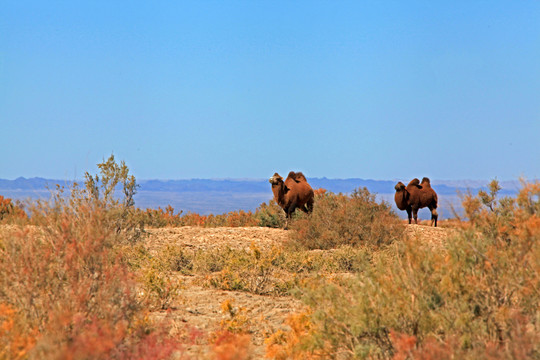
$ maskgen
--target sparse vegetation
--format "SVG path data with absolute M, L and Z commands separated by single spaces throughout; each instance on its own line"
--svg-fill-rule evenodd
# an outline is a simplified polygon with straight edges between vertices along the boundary
M 0 316 L 6 336 L 0 336 L 0 353 L 2 358 L 11 359 L 107 358 L 116 359 L 139 358 L 166 358 L 181 350 L 181 344 L 162 330 L 167 328 L 166 324 L 156 325 L 147 319 L 145 302 L 137 295 L 137 284 L 117 245 L 124 243 L 131 243 L 133 230 L 129 210 L 133 205 L 130 192 L 126 192 L 123 203 L 112 198 L 116 180 L 124 181 L 124 187 L 134 188 L 134 178 L 128 177 L 127 166 L 116 167 L 112 156 L 103 164 L 103 197 L 98 192 L 98 177 L 89 177 L 85 189 L 73 188 L 69 197 L 63 196 L 63 188 L 58 191 L 50 202 L 41 202 L 30 208 L 32 225 L 9 227 L 2 230 L 0 237 Z
M 170 205 L 164 209 L 149 209 L 137 211 L 137 216 L 145 226 L 158 227 L 174 226 L 172 227 L 185 226 L 218 227 L 238 227 L 257 226 L 277 228 L 282 228 L 285 223 L 285 216 L 275 201 L 271 200 L 268 204 L 264 203 L 254 212 L 239 210 L 217 215 L 202 215 L 190 212 L 185 214 L 181 211 L 174 215 L 174 210 Z
M 311 216 L 303 216 L 292 224 L 291 228 L 296 231 L 291 235 L 295 244 L 308 249 L 332 249 L 343 245 L 358 246 L 373 246 L 377 247 L 390 244 L 394 240 L 399 239 L 402 233 L 403 227 L 397 216 L 391 210 L 389 204 L 376 202 L 374 195 L 364 188 L 355 190 L 351 195 L 339 194 L 334 194 L 328 191 L 316 196 L 316 205 Z
M 13 203 L 10 198 L 5 198 L 0 194 L 0 223 L 5 222 L 3 223 L 8 223 L 17 222 L 17 220 L 26 219 L 27 217 L 22 205 L 19 203 Z
M 527 359 L 540 357 L 540 306 L 540 220 L 538 210 L 540 183 L 525 184 L 515 201 L 505 199 L 497 200 L 498 184 L 492 181 L 489 194 L 481 191 L 476 198 L 470 195 L 464 198 L 465 212 L 471 220 L 460 232 L 441 247 L 427 246 L 418 238 L 403 239 L 393 243 L 382 251 L 374 250 L 370 264 L 354 278 L 335 281 L 323 278 L 310 282 L 302 288 L 302 298 L 311 310 L 308 320 L 302 321 L 309 330 L 299 334 L 293 327 L 292 333 L 281 336 L 281 341 L 273 340 L 269 353 L 278 354 L 288 350 L 292 358 L 359 358 L 430 359 Z
M 499 198 L 500 185 L 494 180 L 485 191 L 463 196 L 464 215 L 441 228 L 415 227 L 430 230 L 429 235 L 413 236 L 385 202 L 380 203 L 364 188 L 347 195 L 317 190 L 313 214 L 294 216 L 290 231 L 278 230 L 285 225 L 285 212 L 273 201 L 263 204 L 254 212 L 237 211 L 219 215 L 184 214 L 171 208 L 139 210 L 132 201 L 138 185 L 124 163 L 117 164 L 113 156 L 99 165 L 99 175 L 86 175 L 84 186 L 66 190 L 59 186 L 49 201 L 24 206 L 0 197 L 0 359 L 86 358 L 90 359 L 169 358 L 247 359 L 260 357 L 263 338 L 267 359 L 519 359 L 540 358 L 540 183 L 525 183 L 516 198 Z M 190 286 L 228 296 L 207 313 L 217 314 L 214 324 L 203 330 L 189 327 L 188 320 L 165 317 L 176 312 L 201 316 L 197 309 L 185 309 L 183 296 Z M 234 293 L 260 299 L 302 301 L 304 306 L 289 314 L 285 323 L 259 330 L 267 316 L 254 317 L 251 309 L 234 301 Z M 199 243 L 192 242 L 196 232 L 184 239 L 180 229 L 167 241 L 155 235 L 160 227 L 182 227 L 203 232 Z M 279 235 L 281 240 L 256 239 L 226 242 L 231 231 Z M 438 232 L 446 237 L 435 241 L 429 237 Z M 205 345 L 206 351 L 194 350 Z

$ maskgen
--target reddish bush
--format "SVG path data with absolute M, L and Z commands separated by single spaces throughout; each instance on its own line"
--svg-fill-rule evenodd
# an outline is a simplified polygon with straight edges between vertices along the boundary
M 3 290 L 0 294 L 0 302 L 7 305 L 8 315 L 17 314 L 17 326 L 11 326 L 9 348 L 20 348 L 33 358 L 57 358 L 61 359 L 92 358 L 131 358 L 133 353 L 166 355 L 178 350 L 180 346 L 163 334 L 154 332 L 151 323 L 145 320 L 142 305 L 138 299 L 134 279 L 115 247 L 120 235 L 116 233 L 105 210 L 88 204 L 68 209 L 59 214 L 54 210 L 42 209 L 42 220 L 48 220 L 40 227 L 15 229 L 2 233 L 0 241 L 3 245 L 0 251 L 0 286 Z M 164 347 L 151 346 L 153 342 L 164 343 Z M 20 339 L 25 339 L 23 347 Z
M 13 221 L 19 219 L 27 218 L 27 215 L 20 204 L 14 204 L 10 198 L 5 198 L 0 194 L 0 221 Z

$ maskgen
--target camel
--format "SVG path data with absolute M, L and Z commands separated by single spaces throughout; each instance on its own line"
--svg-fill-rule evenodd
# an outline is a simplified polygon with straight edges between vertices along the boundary
M 272 185 L 272 189 L 274 196 L 274 198 L 278 204 L 286 213 L 286 223 L 285 228 L 287 228 L 289 219 L 297 208 L 306 213 L 311 213 L 313 209 L 314 197 L 314 191 L 308 183 L 303 173 L 291 171 L 284 182 L 283 179 L 277 172 L 268 180 Z
M 417 224 L 417 213 L 420 208 L 428 207 L 431 212 L 431 225 L 437 226 L 438 214 L 436 210 L 438 201 L 436 192 L 431 187 L 429 178 L 424 177 L 421 183 L 417 178 L 413 179 L 406 187 L 402 182 L 398 182 L 395 187 L 396 192 L 395 195 L 395 202 L 399 210 L 406 210 L 408 215 L 409 225 L 410 223 L 413 216 L 416 224 Z

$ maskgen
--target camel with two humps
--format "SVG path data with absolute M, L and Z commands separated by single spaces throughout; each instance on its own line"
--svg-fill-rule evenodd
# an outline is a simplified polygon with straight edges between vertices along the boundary
M 417 218 L 417 213 L 420 208 L 428 207 L 431 212 L 431 225 L 437 226 L 438 213 L 437 212 L 437 202 L 438 200 L 436 192 L 431 187 L 429 178 L 424 177 L 421 183 L 417 178 L 413 179 L 406 187 L 402 182 L 398 182 L 395 187 L 395 202 L 399 210 L 407 210 L 409 224 L 411 224 L 413 217 L 416 224 L 418 223 Z
M 272 185 L 272 190 L 275 200 L 278 204 L 286 213 L 286 223 L 285 228 L 288 228 L 288 222 L 295 210 L 298 209 L 308 214 L 312 212 L 314 201 L 314 192 L 303 173 L 291 171 L 285 180 L 276 172 L 269 180 Z

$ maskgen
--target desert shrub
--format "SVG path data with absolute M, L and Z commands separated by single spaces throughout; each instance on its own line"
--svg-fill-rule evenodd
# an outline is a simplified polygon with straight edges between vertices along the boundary
M 11 333 L 13 343 L 8 344 L 9 348 L 21 348 L 27 358 L 63 358 L 68 355 L 78 358 L 131 358 L 134 353 L 152 355 L 152 351 L 159 351 L 149 344 L 155 342 L 163 344 L 163 355 L 169 355 L 178 349 L 178 344 L 164 336 L 156 337 L 152 324 L 145 320 L 142 304 L 138 301 L 133 274 L 129 272 L 121 256 L 114 247 L 119 235 L 116 231 L 116 223 L 112 222 L 104 210 L 90 204 L 58 214 L 55 208 L 50 217 L 40 209 L 43 221 L 50 220 L 39 227 L 22 227 L 2 234 L 0 253 L 0 305 L 12 310 L 17 322 L 12 328 L 21 333 Z
M 206 225 L 206 221 L 208 217 L 208 216 L 198 214 L 198 213 L 189 212 L 184 215 L 181 218 L 180 222 L 180 226 L 199 226 L 203 227 Z
M 211 266 L 207 269 L 212 271 L 205 276 L 204 284 L 225 290 L 231 290 L 251 292 L 257 294 L 268 294 L 272 293 L 280 295 L 284 295 L 292 286 L 287 275 L 277 266 L 276 266 L 282 256 L 281 250 L 277 248 L 267 251 L 262 251 L 256 246 L 252 244 L 249 250 L 218 249 L 210 254 L 205 254 L 206 261 L 202 262 L 200 256 L 194 266 L 200 269 L 203 266 Z M 221 261 L 208 261 L 208 256 L 212 259 L 219 258 Z
M 239 211 L 228 212 L 226 219 L 227 226 L 232 227 L 240 227 L 257 226 L 258 222 L 251 211 L 237 210 Z
M 76 184 L 69 194 L 59 185 L 50 202 L 38 202 L 28 207 L 32 225 L 1 228 L 0 235 L 0 318 L 3 331 L 9 328 L 9 334 L 0 336 L 1 358 L 60 359 L 78 358 L 115 359 L 148 358 L 169 358 L 180 350 L 180 343 L 167 335 L 167 324 L 154 324 L 148 320 L 143 300 L 138 294 L 135 274 L 131 271 L 121 248 L 133 243 L 133 225 L 130 215 L 135 184 L 134 178 L 130 177 L 124 164 L 116 166 L 112 157 L 101 167 L 101 178 L 87 176 L 86 188 L 81 189 Z M 123 201 L 113 198 L 113 187 L 122 182 L 124 193 Z
M 286 218 L 283 210 L 273 199 L 267 203 L 263 203 L 256 209 L 255 216 L 258 222 L 258 226 L 265 227 L 278 228 L 282 228 L 285 226 L 285 222 Z
M 203 227 L 239 227 L 256 226 L 257 222 L 252 212 L 250 211 L 237 210 L 222 214 L 216 215 L 211 214 L 205 217 Z
M 227 213 L 214 215 L 215 214 L 203 215 L 192 212 L 184 214 L 181 210 L 178 214 L 174 214 L 174 210 L 170 205 L 163 209 L 159 208 L 157 209 L 135 210 L 135 216 L 140 222 L 146 226 L 159 228 L 169 226 L 173 227 L 184 226 L 217 227 L 243 227 L 258 226 L 280 228 L 284 226 L 285 222 L 285 215 L 282 209 L 272 200 L 268 204 L 264 203 L 254 212 L 241 210 L 233 211 Z
M 539 183 L 525 184 L 516 199 L 497 199 L 497 183 L 491 183 L 490 190 L 464 199 L 464 209 L 471 217 L 471 221 L 440 247 L 429 246 L 416 238 L 404 238 L 384 248 L 372 248 L 370 259 L 354 278 L 325 279 L 321 278 L 307 282 L 301 292 L 302 299 L 311 309 L 309 317 L 310 330 L 295 335 L 290 333 L 284 334 L 277 350 L 294 348 L 296 358 L 330 358 L 459 359 L 527 359 L 540 357 L 540 251 Z M 272 354 L 279 354 L 275 347 L 268 350 Z M 296 343 L 293 348 L 289 341 Z
M 29 352 L 34 348 L 38 334 L 36 330 L 30 327 L 32 325 L 25 321 L 23 312 L 9 305 L 0 302 L 0 359 L 21 359 L 27 357 Z
M 257 226 L 258 222 L 254 214 L 250 211 L 239 210 L 217 215 L 212 214 L 206 215 L 201 215 L 197 213 L 189 212 L 183 215 L 181 210 L 178 214 L 174 214 L 174 209 L 169 205 L 164 210 L 160 208 L 154 209 L 138 210 L 137 215 L 145 226 L 156 227 L 156 228 L 170 226 L 170 227 L 189 226 L 212 227 L 238 227 Z
M 8 222 L 12 223 L 22 219 L 26 219 L 27 215 L 22 204 L 18 203 L 14 203 L 10 198 L 5 198 L 0 194 L 0 222 L 4 223 Z
M 391 210 L 389 205 L 385 202 L 379 203 L 375 201 L 375 195 L 370 194 L 366 188 L 353 191 L 352 195 L 336 194 L 326 192 L 316 197 L 314 210 L 310 216 L 303 216 L 294 221 L 291 228 L 295 230 L 291 237 L 294 243 L 309 249 L 329 249 L 344 245 L 358 246 L 363 245 L 378 246 L 390 243 L 401 236 L 403 228 L 398 218 Z
M 203 275 L 202 285 L 226 290 L 243 291 L 259 294 L 290 295 L 297 286 L 298 282 L 306 278 L 322 274 L 343 273 L 351 273 L 362 271 L 370 261 L 369 257 L 365 250 L 349 247 L 344 247 L 325 252 L 318 250 L 311 251 L 290 249 L 286 247 L 273 247 L 269 249 L 260 248 L 253 244 L 247 249 L 232 249 L 227 247 L 187 252 L 182 251 L 168 259 L 164 255 L 162 260 L 168 264 L 180 263 L 179 270 L 185 272 L 189 268 L 188 273 L 194 275 Z
M 328 355 L 324 349 L 308 350 L 305 344 L 307 338 L 311 338 L 316 331 L 315 327 L 311 320 L 311 312 L 309 310 L 289 315 L 285 323 L 290 327 L 290 331 L 279 330 L 265 339 L 266 351 L 266 357 L 271 359 L 282 360 L 295 359 L 293 360 L 323 359 Z
M 250 329 L 253 319 L 251 319 L 247 313 L 246 309 L 242 307 L 234 306 L 234 299 L 226 299 L 221 305 L 221 309 L 225 317 L 220 324 L 221 329 L 233 333 L 241 334 L 244 333 L 249 333 Z
M 85 188 L 81 195 L 87 197 L 106 210 L 107 214 L 114 223 L 115 228 L 117 232 L 123 231 L 127 240 L 134 241 L 140 239 L 143 232 L 143 224 L 138 216 L 134 205 L 135 203 L 133 198 L 137 191 L 138 185 L 134 176 L 129 173 L 129 169 L 123 160 L 118 164 L 112 154 L 107 160 L 97 165 L 100 170 L 100 174 L 92 175 L 85 171 Z M 115 196 L 116 188 L 120 188 L 122 192 L 122 196 Z
M 92 175 L 85 171 L 85 177 L 84 188 L 75 182 L 70 189 L 58 184 L 51 192 L 51 198 L 47 201 L 39 200 L 29 207 L 30 221 L 32 225 L 47 225 L 55 216 L 60 217 L 67 213 L 75 214 L 79 208 L 91 207 L 100 210 L 107 218 L 107 224 L 113 227 L 115 232 L 124 234 L 119 239 L 127 240 L 132 242 L 141 239 L 144 232 L 143 223 L 134 204 L 134 199 L 138 186 L 135 177 L 129 173 L 129 169 L 124 161 L 117 163 L 113 154 L 108 159 L 97 165 L 100 170 L 99 174 Z M 120 190 L 122 195 L 116 194 Z
M 369 252 L 362 248 L 353 247 L 348 245 L 345 245 L 335 249 L 325 250 L 300 250 L 293 246 L 285 246 L 281 251 L 281 256 L 275 263 L 276 266 L 286 271 L 297 275 L 313 273 L 317 274 L 346 273 L 346 272 L 353 273 L 363 270 L 371 261 Z
M 153 227 L 155 228 L 180 226 L 182 222 L 181 216 L 182 212 L 181 210 L 178 214 L 174 214 L 174 209 L 171 205 L 169 205 L 163 209 L 159 206 L 158 209 L 151 209 L 149 208 L 145 210 L 137 209 L 136 211 L 136 215 L 145 226 Z
M 157 257 L 163 262 L 167 271 L 179 272 L 185 275 L 188 275 L 192 273 L 193 265 L 193 255 L 184 250 L 180 247 L 177 246 L 167 245 L 164 250 L 159 253 Z
M 170 271 L 150 266 L 141 270 L 142 275 L 139 281 L 141 290 L 140 294 L 149 308 L 153 310 L 164 310 L 169 309 L 173 301 L 176 299 L 179 294 L 181 285 L 179 281 L 172 276 Z
M 141 298 L 147 307 L 152 310 L 165 310 L 170 308 L 174 300 L 178 297 L 182 285 L 175 272 L 188 273 L 191 266 L 192 259 L 185 256 L 183 250 L 178 247 L 170 245 L 162 249 L 153 255 L 148 250 L 143 242 L 135 244 L 130 244 L 122 247 L 121 249 L 124 259 L 130 268 L 135 274 L 138 286 L 138 292 Z
M 214 335 L 212 341 L 212 359 L 221 360 L 253 359 L 255 358 L 251 346 L 251 336 L 248 334 L 238 334 L 223 330 L 221 330 Z

